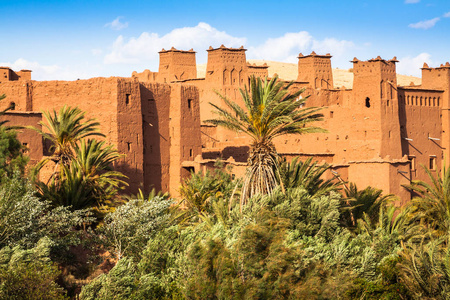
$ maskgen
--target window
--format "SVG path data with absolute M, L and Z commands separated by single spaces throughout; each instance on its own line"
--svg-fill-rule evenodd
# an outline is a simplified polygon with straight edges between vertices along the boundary
M 192 99 L 188 99 L 188 109 L 191 109 L 192 107 Z
M 125 102 L 127 106 L 130 102 L 130 94 L 126 94 L 126 99 Z
M 368 108 L 370 108 L 370 99 L 368 96 L 365 100 L 365 106 Z
M 128 151 L 131 151 L 131 145 L 132 143 L 131 142 L 127 142 L 127 147 Z
M 189 149 L 189 156 L 192 157 L 193 155 L 193 149 Z
M 429 169 L 432 170 L 436 170 L 436 156 L 430 156 L 429 161 Z
M 24 153 L 28 153 L 29 148 L 28 147 L 28 143 L 22 143 L 23 146 L 22 151 Z
M 330 118 L 333 118 L 333 111 L 330 111 Z
M 15 110 L 16 106 L 15 102 L 10 102 L 10 106 L 9 104 L 10 110 Z

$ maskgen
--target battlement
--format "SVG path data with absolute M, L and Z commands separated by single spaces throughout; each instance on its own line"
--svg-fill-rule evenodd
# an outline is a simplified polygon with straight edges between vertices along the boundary
M 427 63 L 424 63 L 423 67 L 421 68 L 422 72 L 422 87 L 429 89 L 438 89 L 449 90 L 450 86 L 450 63 L 446 62 L 445 64 L 442 64 L 438 67 L 434 68 L 430 68 Z
M 262 65 L 251 64 L 247 62 L 248 76 L 252 76 L 259 77 L 263 78 L 268 77 L 268 67 L 267 63 L 265 63 Z
M 242 86 L 246 83 L 248 76 L 248 68 L 247 68 L 245 51 L 248 51 L 242 46 L 239 48 L 229 48 L 222 45 L 218 48 L 214 48 L 210 46 L 208 50 L 208 57 L 206 74 L 205 78 L 207 82 L 222 85 Z
M 192 49 L 187 51 L 183 50 L 178 50 L 173 47 L 169 50 L 165 50 L 164 47 L 159 53 L 160 59 L 158 76 L 157 77 L 157 82 L 169 82 L 190 79 L 197 77 L 196 61 L 195 53 L 197 53 Z
M 314 51 L 308 55 L 303 55 L 301 52 L 298 57 L 298 74 L 297 81 L 302 82 L 307 82 L 314 88 L 320 88 L 329 89 L 333 88 L 333 78 L 331 64 L 331 56 L 328 52 L 326 55 L 317 55 Z
M 23 70 L 16 72 L 11 69 L 8 67 L 0 67 L 0 82 L 11 81 L 22 81 L 31 80 L 31 70 Z

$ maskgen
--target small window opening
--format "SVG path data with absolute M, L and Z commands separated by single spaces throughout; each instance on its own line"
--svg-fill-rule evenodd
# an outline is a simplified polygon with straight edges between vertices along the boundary
M 22 151 L 24 153 L 28 153 L 29 149 L 28 147 L 28 143 L 22 143 L 23 146 Z
M 387 100 L 387 106 L 389 106 L 390 102 L 389 104 L 389 100 Z
M 10 110 L 15 110 L 16 109 L 16 105 L 15 102 L 10 102 Z
M 126 94 L 126 101 L 125 102 L 127 106 L 130 102 L 130 94 Z
M 368 96 L 365 100 L 365 106 L 368 108 L 370 108 L 370 99 Z
M 330 111 L 330 118 L 333 118 L 333 111 Z
M 189 156 L 192 157 L 193 155 L 193 149 L 189 149 Z
M 192 99 L 188 99 L 188 108 L 191 109 L 192 107 Z
M 131 145 L 132 143 L 131 142 L 127 142 L 127 147 L 128 151 L 131 151 Z
M 436 157 L 434 156 L 430 156 L 429 161 L 429 169 L 432 170 L 436 170 Z

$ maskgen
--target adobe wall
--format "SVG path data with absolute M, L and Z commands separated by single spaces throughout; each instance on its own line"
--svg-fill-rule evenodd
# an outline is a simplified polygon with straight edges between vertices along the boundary
M 170 177 L 169 169 L 170 163 L 170 142 L 171 140 L 169 128 L 171 101 L 170 103 L 171 93 L 171 87 L 167 84 L 145 83 L 140 83 L 140 88 L 142 111 L 143 140 L 144 144 L 143 150 L 144 158 L 144 189 L 149 190 L 153 188 L 157 190 L 169 191 Z
M 26 148 L 24 152 L 30 159 L 30 163 L 33 164 L 37 163 L 43 156 L 43 149 L 42 136 L 35 131 L 28 129 L 17 129 L 17 137 L 20 141 Z M 42 119 L 41 113 L 33 112 L 20 112 L 8 112 L 4 115 L 0 117 L 0 121 L 9 120 L 4 126 L 21 126 L 19 127 L 31 126 L 41 128 L 39 123 Z
M 443 156 L 448 162 L 450 158 L 450 64 L 447 62 L 444 66 L 444 64 L 437 68 L 429 68 L 425 62 L 422 71 L 422 83 L 421 88 L 428 89 L 441 90 L 442 92 L 441 96 L 436 99 L 435 105 L 440 106 L 441 110 L 442 136 L 441 140 L 441 144 L 443 148 Z
M 443 92 L 436 90 L 428 90 L 416 88 L 399 88 L 399 97 L 401 105 L 399 117 L 400 117 L 403 153 L 408 156 L 411 163 L 411 179 L 416 180 L 418 179 L 427 181 L 428 177 L 424 171 L 422 165 L 432 169 L 434 163 L 434 172 L 439 169 L 443 162 L 442 141 L 442 119 L 440 103 Z
M 5 94 L 6 98 L 0 101 L 0 110 L 3 110 L 7 108 L 13 103 L 15 107 L 14 111 L 21 111 L 23 112 L 32 110 L 30 106 L 31 102 L 32 83 L 30 82 L 8 81 L 0 82 L 0 95 Z

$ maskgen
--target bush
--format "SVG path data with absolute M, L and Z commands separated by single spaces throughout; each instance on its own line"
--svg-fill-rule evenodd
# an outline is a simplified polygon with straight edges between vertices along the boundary
M 18 246 L 13 248 L 5 247 L 0 250 L 0 299 L 66 299 L 64 289 L 59 286 L 55 281 L 60 274 L 57 267 L 51 261 L 49 257 L 51 242 L 49 239 L 41 239 L 34 249 L 24 250 Z

